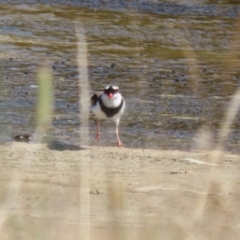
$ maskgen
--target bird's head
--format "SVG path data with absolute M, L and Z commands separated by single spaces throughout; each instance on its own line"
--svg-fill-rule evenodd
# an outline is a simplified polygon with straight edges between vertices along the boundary
M 110 101 L 115 96 L 119 94 L 119 87 L 115 85 L 107 85 L 104 89 L 104 95 L 105 93 L 108 97 Z

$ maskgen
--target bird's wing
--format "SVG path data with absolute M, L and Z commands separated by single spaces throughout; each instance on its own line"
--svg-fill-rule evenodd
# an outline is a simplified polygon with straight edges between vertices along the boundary
M 102 93 L 94 93 L 91 97 L 91 105 L 94 106 L 96 105 L 98 100 Z

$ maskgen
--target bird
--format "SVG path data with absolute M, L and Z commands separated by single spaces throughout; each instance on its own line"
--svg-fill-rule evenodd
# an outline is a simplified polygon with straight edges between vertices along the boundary
M 91 98 L 91 112 L 96 116 L 97 120 L 97 130 L 95 138 L 99 141 L 100 139 L 100 120 L 106 119 L 110 119 L 113 120 L 116 126 L 115 131 L 116 137 L 117 135 L 117 142 L 116 146 L 121 147 L 119 146 L 123 146 L 119 136 L 119 129 L 118 131 L 120 119 L 123 113 L 124 113 L 125 105 L 125 101 L 123 97 L 120 93 L 119 91 L 119 87 L 115 85 L 108 85 L 104 87 L 103 93 L 99 94 L 94 93 Z

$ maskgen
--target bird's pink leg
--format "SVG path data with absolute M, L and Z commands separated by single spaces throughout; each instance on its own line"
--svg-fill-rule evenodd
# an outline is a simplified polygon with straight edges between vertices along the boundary
M 97 132 L 95 136 L 95 138 L 98 142 L 100 139 L 100 122 L 101 121 L 97 120 Z
M 117 121 L 116 124 L 116 130 L 115 130 L 118 142 L 117 142 L 116 146 L 120 147 L 123 146 L 123 145 L 119 137 L 118 127 L 119 123 L 119 121 Z

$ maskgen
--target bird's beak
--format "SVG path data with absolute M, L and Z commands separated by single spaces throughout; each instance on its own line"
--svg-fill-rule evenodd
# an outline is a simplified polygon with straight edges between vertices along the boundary
M 108 94 L 109 99 L 113 98 L 113 94 L 111 93 Z

